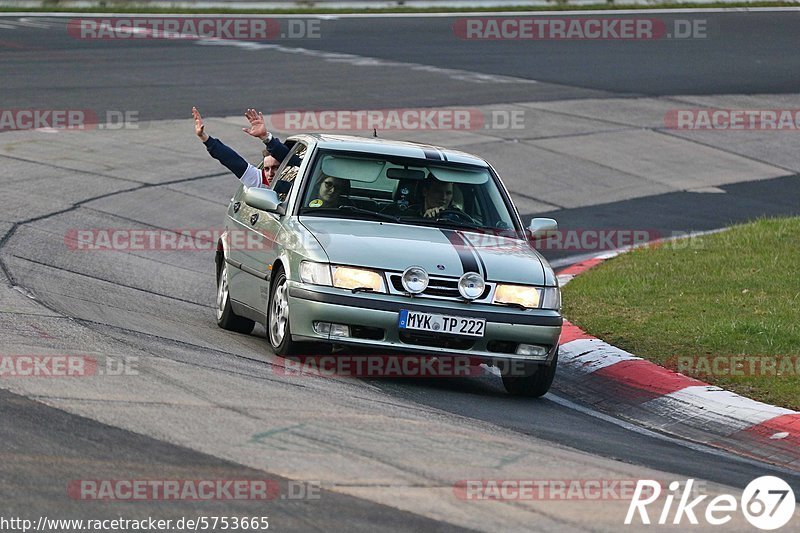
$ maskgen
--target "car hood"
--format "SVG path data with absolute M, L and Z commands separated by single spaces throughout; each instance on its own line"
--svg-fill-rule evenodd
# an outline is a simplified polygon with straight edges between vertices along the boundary
M 451 277 L 459 277 L 466 271 L 476 271 L 483 274 L 486 280 L 535 285 L 553 285 L 552 271 L 543 265 L 541 257 L 523 240 L 476 233 L 468 231 L 370 221 L 339 219 L 302 216 L 302 223 L 313 233 L 324 249 L 332 263 L 366 267 L 400 272 L 412 265 L 421 266 L 430 274 Z

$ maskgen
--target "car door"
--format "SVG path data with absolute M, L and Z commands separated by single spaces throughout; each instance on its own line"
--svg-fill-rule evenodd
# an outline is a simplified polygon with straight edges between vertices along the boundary
M 283 228 L 283 219 L 288 215 L 280 215 L 263 211 L 248 205 L 244 200 L 244 191 L 239 209 L 235 219 L 237 226 L 244 234 L 239 237 L 239 246 L 232 247 L 230 255 L 234 262 L 242 264 L 240 269 L 242 273 L 239 277 L 235 292 L 231 288 L 231 297 L 262 313 L 266 313 L 266 307 L 269 294 L 269 280 L 271 276 L 270 268 L 281 253 L 280 238 Z M 270 188 L 276 191 L 286 207 L 287 213 L 291 212 L 290 199 L 294 183 L 302 168 L 302 163 L 307 152 L 307 145 L 298 141 L 293 146 L 289 153 L 284 159 Z

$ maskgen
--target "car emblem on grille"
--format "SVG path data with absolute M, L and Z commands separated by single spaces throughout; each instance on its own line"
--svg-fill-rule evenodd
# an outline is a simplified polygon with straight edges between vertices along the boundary
M 437 269 L 440 270 L 445 270 L 445 266 L 441 264 L 437 264 Z

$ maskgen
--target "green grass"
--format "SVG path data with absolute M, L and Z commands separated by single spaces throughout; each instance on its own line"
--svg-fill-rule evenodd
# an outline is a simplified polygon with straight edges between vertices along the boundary
M 149 6 L 145 3 L 109 0 L 99 1 L 97 6 L 80 8 L 64 6 L 56 0 L 44 0 L 41 7 L 32 8 L 7 6 L 0 7 L 0 12 L 51 12 L 106 13 L 217 14 L 334 14 L 357 13 L 416 13 L 449 12 L 455 13 L 470 12 L 506 12 L 562 10 L 567 11 L 640 9 L 728 8 L 747 7 L 797 7 L 800 2 L 780 1 L 776 2 L 764 1 L 727 3 L 717 2 L 699 4 L 690 2 L 669 2 L 661 3 L 655 2 L 644 5 L 625 3 L 601 3 L 577 6 L 569 6 L 564 2 L 556 0 L 551 5 L 543 6 L 457 7 L 438 7 L 422 8 L 401 6 L 382 8 L 328 8 L 316 6 L 311 1 L 307 2 L 308 6 L 283 9 L 267 9 L 195 8 L 161 7 Z
M 574 279 L 563 290 L 564 314 L 568 319 L 590 333 L 614 345 L 659 364 L 676 369 L 675 358 L 681 356 L 761 356 L 781 362 L 800 355 L 800 218 L 774 218 L 734 227 L 727 231 L 653 248 L 638 249 L 610 260 Z M 709 375 L 704 372 L 683 372 L 757 400 L 798 410 L 800 406 L 800 376 L 795 365 L 795 371 L 754 376 Z

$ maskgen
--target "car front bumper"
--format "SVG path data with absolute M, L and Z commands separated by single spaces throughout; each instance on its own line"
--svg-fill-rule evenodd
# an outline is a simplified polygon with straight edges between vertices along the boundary
M 541 364 L 549 364 L 555 355 L 562 324 L 560 312 L 548 310 L 520 310 L 512 308 L 447 300 L 428 299 L 375 293 L 355 293 L 330 287 L 308 285 L 289 281 L 290 322 L 293 340 L 323 342 L 371 348 L 378 350 L 403 351 L 421 354 L 470 356 L 490 362 L 494 360 L 516 360 Z M 402 309 L 445 315 L 484 318 L 486 322 L 484 337 L 476 338 L 413 332 L 398 329 L 399 314 Z M 350 332 L 368 330 L 371 335 L 336 337 L 317 333 L 313 326 L 316 321 L 350 326 Z M 521 343 L 546 347 L 547 353 L 541 356 L 523 355 L 505 351 Z

